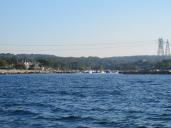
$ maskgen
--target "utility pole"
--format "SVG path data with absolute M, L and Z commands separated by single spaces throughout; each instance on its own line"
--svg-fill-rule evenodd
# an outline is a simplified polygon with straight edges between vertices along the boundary
M 164 56 L 164 43 L 163 38 L 159 38 L 158 41 L 158 48 L 157 55 L 160 56 Z
M 170 56 L 170 50 L 169 41 L 167 39 L 166 44 L 165 55 L 168 56 Z

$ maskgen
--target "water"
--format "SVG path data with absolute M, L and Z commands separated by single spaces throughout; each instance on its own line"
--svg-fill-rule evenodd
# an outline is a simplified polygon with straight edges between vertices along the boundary
M 99 75 L 91 74 L 77 74 L 65 75 L 53 74 L 39 75 L 33 74 L 35 75 L 0 75 L 0 127 L 3 128 L 171 128 L 171 76 L 167 75 L 125 75 L 103 74 Z

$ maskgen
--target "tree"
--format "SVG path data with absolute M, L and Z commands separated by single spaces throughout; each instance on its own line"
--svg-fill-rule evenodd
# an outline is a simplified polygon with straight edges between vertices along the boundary
M 0 67 L 7 67 L 9 65 L 7 61 L 3 60 L 0 60 Z

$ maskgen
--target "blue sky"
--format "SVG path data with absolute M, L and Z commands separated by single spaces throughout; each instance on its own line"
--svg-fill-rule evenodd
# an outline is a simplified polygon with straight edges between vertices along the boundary
M 149 55 L 156 54 L 157 46 L 157 39 L 160 37 L 171 39 L 171 7 L 170 9 L 171 1 L 169 0 L 26 0 L 28 1 L 20 0 L 0 0 L 0 48 L 1 52 L 20 53 L 30 53 L 53 54 L 60 56 L 98 56 L 102 57 L 115 56 L 143 55 L 147 54 Z

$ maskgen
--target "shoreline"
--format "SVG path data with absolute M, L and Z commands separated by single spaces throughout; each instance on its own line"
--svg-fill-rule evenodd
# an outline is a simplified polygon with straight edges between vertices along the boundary
M 146 75 L 150 74 L 148 75 L 162 74 L 164 75 L 165 73 L 166 75 L 169 74 L 167 75 L 171 74 L 171 71 L 120 71 L 117 73 L 87 73 L 79 71 L 56 71 L 54 70 L 50 71 L 34 70 L 25 70 L 11 69 L 7 70 L 9 69 L 0 69 L 0 75 L 7 74 L 48 74 L 52 73 L 61 74 L 74 74 L 78 73 L 83 74 L 124 74 L 122 75 L 126 74 L 125 75 L 129 74 L 132 75 L 130 74 L 137 75 L 144 75 L 148 74 Z
M 42 74 L 40 73 L 44 74 L 42 73 L 47 73 L 47 71 L 35 70 L 20 70 L 12 69 L 8 70 L 4 69 L 0 69 L 0 74 Z
M 124 74 L 134 74 L 132 75 L 136 74 L 135 75 L 141 74 L 139 75 L 149 75 L 147 74 L 151 75 L 155 75 L 160 74 L 167 75 L 171 74 L 171 71 L 126 71 L 124 72 L 124 71 L 119 73 Z

